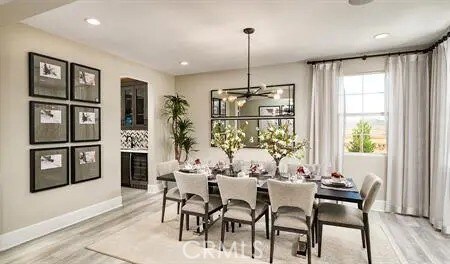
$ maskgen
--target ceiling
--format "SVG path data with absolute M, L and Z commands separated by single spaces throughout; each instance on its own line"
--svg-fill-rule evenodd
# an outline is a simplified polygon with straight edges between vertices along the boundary
M 450 0 L 391 0 L 378 0 L 363 6 L 351 6 L 344 0 L 254 1 L 249 0 L 171 1 L 140 1 L 107 0 L 86 1 L 80 0 L 26 19 L 22 22 L 63 37 L 95 47 L 165 72 L 178 75 L 241 68 L 246 68 L 246 37 L 242 32 L 243 27 L 251 26 L 257 30 L 252 36 L 252 66 L 260 66 L 322 58 L 405 49 L 429 44 L 444 34 L 450 25 Z M 88 17 L 96 17 L 101 21 L 101 25 L 96 27 L 88 24 L 83 20 Z M 391 37 L 379 40 L 372 38 L 375 34 L 389 32 Z M 179 61 L 189 61 L 189 66 L 180 66 Z

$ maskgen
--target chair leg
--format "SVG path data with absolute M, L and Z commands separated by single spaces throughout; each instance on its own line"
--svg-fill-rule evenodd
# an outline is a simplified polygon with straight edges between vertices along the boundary
M 203 219 L 204 223 L 204 227 L 205 239 L 205 248 L 208 248 L 208 228 L 209 230 L 208 223 L 208 216 L 205 216 Z
M 321 257 L 321 253 L 322 241 L 322 237 L 323 225 L 319 220 L 318 225 L 318 257 Z
M 370 264 L 372 263 L 371 256 L 371 250 L 370 239 L 370 235 L 369 226 L 367 222 L 365 229 L 365 235 L 367 247 L 368 263 Z
M 277 236 L 281 235 L 280 234 L 280 230 L 277 230 Z
M 166 198 L 164 193 L 162 204 L 162 214 L 161 223 L 165 222 L 164 221 L 165 212 L 166 204 Z
M 177 214 L 180 214 L 180 202 L 177 202 Z
M 222 252 L 223 250 L 224 238 L 225 234 L 225 230 L 226 222 L 224 221 L 222 221 L 221 232 L 221 241 L 220 248 Z
M 231 222 L 231 229 L 232 231 L 230 232 L 234 233 L 235 231 L 235 223 L 233 222 Z
M 311 233 L 311 238 L 312 244 L 311 242 L 313 249 L 315 245 L 315 230 L 314 219 L 312 225 L 311 229 L 312 235 Z
M 229 232 L 229 222 L 226 222 L 226 232 Z
M 181 213 L 180 218 L 180 222 L 179 237 L 179 241 L 182 241 L 183 223 L 184 219 L 184 215 L 185 214 Z
M 265 217 L 266 233 L 266 239 L 269 239 L 269 213 L 267 209 L 265 213 Z
M 186 230 L 189 231 L 189 215 L 186 214 Z
M 240 227 L 242 227 L 242 224 L 240 223 L 237 225 Z
M 272 225 L 271 235 L 270 250 L 270 263 L 274 262 L 273 261 L 274 246 L 275 236 L 275 230 L 273 224 Z
M 363 229 L 361 229 L 361 235 L 363 248 L 366 248 L 365 241 L 365 230 Z
M 196 216 L 196 221 L 197 229 L 197 233 L 200 233 L 200 220 L 199 216 Z
M 251 236 L 252 246 L 252 258 L 254 258 L 254 254 L 255 250 L 254 246 L 255 240 L 255 224 L 256 223 L 252 222 L 251 230 L 251 234 L 252 238 Z
M 311 233 L 309 229 L 307 232 L 307 252 L 308 264 L 312 263 L 311 262 Z

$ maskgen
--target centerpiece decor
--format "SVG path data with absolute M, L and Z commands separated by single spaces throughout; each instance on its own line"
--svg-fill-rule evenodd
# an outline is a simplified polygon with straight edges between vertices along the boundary
M 278 126 L 270 125 L 265 130 L 259 131 L 259 147 L 268 151 L 268 153 L 272 156 L 276 163 L 276 169 L 275 176 L 280 176 L 279 165 L 281 160 L 285 157 L 295 157 L 299 159 L 303 159 L 305 151 L 308 147 L 309 143 L 306 139 L 299 141 L 297 140 L 297 136 L 295 133 L 291 132 L 287 124 Z
M 216 123 L 213 128 L 212 138 L 211 141 L 211 145 L 220 148 L 224 151 L 228 158 L 230 163 L 230 171 L 233 172 L 233 167 L 232 165 L 234 156 L 237 151 L 245 146 L 243 142 L 244 142 L 246 134 L 243 127 L 237 128 L 233 127 L 230 125 L 225 125 L 221 123 Z

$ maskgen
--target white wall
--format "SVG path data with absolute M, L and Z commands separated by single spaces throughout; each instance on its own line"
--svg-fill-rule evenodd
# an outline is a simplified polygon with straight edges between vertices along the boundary
M 226 159 L 225 154 L 219 149 L 210 147 L 210 89 L 246 87 L 246 69 L 179 76 L 175 78 L 177 92 L 185 96 L 191 104 L 190 115 L 194 123 L 199 144 L 198 146 L 199 152 L 192 154 L 204 160 L 211 160 Z M 310 103 L 311 91 L 311 66 L 303 62 L 252 68 L 252 85 L 258 85 L 262 82 L 268 85 L 290 83 L 296 83 L 295 104 L 296 133 L 302 138 L 309 138 Z M 385 179 L 386 163 L 386 155 L 345 154 L 343 173 L 353 178 L 360 187 L 367 172 L 373 172 Z M 384 70 L 384 58 L 371 58 L 373 59 L 344 61 L 343 73 L 347 75 Z M 270 156 L 263 150 L 253 149 L 244 149 L 237 152 L 236 159 L 253 160 L 271 160 Z M 377 198 L 384 201 L 385 192 L 383 187 Z
M 126 76 L 149 82 L 149 125 L 150 171 L 151 183 L 154 183 L 154 163 L 166 159 L 170 151 L 167 146 L 164 122 L 159 119 L 159 103 L 163 94 L 172 94 L 174 90 L 174 77 L 125 60 L 107 53 L 57 37 L 21 24 L 0 27 L 0 209 L 0 234 L 5 233 L 108 200 L 121 196 L 120 175 L 120 78 Z M 102 116 L 102 175 L 101 179 L 36 193 L 30 193 L 29 188 L 29 146 L 28 102 L 32 100 L 53 101 L 68 103 L 70 102 L 28 97 L 28 51 L 35 52 L 101 69 L 102 87 L 101 100 Z M 57 145 L 37 146 L 32 147 L 54 147 L 68 144 L 55 144 Z

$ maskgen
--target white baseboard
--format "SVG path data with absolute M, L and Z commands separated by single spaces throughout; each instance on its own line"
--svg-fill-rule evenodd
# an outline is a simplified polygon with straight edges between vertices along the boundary
M 148 184 L 148 193 L 155 194 L 161 192 L 163 189 L 163 184 Z
M 109 211 L 122 206 L 122 196 L 119 196 L 112 199 L 105 201 L 71 212 L 47 220 L 22 228 L 0 235 L 0 252 L 8 249 L 31 240 L 42 236 L 93 217 Z

